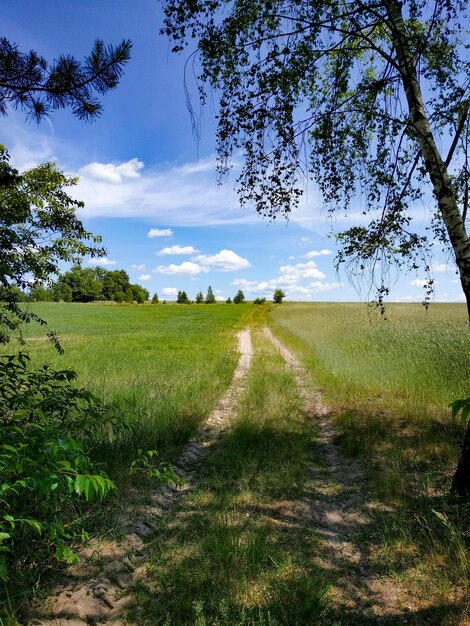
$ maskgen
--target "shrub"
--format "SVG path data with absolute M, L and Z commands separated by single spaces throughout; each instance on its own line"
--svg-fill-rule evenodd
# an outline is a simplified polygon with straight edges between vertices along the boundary
M 2 479 L 0 502 L 4 513 L 0 518 L 0 579 L 14 578 L 19 568 L 27 568 L 52 557 L 72 562 L 77 559 L 72 545 L 87 538 L 80 514 L 80 502 L 104 497 L 115 487 L 105 473 L 94 468 L 78 440 L 77 434 L 82 432 L 92 433 L 96 423 L 100 429 L 106 421 L 102 407 L 90 393 L 71 384 L 77 375 L 69 370 L 56 371 L 47 365 L 35 370 L 28 369 L 29 357 L 24 352 L 16 355 L 0 357 L 0 417 L 2 424 L 0 431 L 0 472 Z
M 260 305 L 265 304 L 266 300 L 266 298 L 265 297 L 261 298 L 262 297 L 258 297 L 253 300 L 254 305 L 255 304 Z
M 283 300 L 286 296 L 285 292 L 278 288 L 279 289 L 275 289 L 273 296 L 273 302 L 276 304 L 281 304 Z
M 237 294 L 234 297 L 233 301 L 235 304 L 239 304 L 244 302 L 245 301 L 245 297 L 243 292 L 242 290 L 238 290 Z

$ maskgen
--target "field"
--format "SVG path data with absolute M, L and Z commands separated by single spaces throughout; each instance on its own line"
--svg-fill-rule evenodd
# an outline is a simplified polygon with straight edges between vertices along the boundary
M 386 319 L 361 304 L 286 303 L 280 306 L 174 305 L 143 306 L 44 304 L 34 308 L 60 336 L 66 354 L 59 357 L 43 338 L 43 329 L 28 328 L 30 350 L 36 363 L 47 361 L 77 370 L 80 384 L 114 405 L 117 413 L 131 424 L 126 434 L 90 449 L 118 480 L 120 490 L 111 507 L 119 508 L 122 500 L 145 506 L 152 486 L 122 479 L 122 470 L 140 449 L 157 449 L 162 458 L 175 462 L 188 440 L 201 438 L 200 426 L 229 387 L 237 361 L 236 330 L 250 327 L 254 350 L 250 370 L 238 383 L 240 396 L 228 419 L 190 475 L 190 487 L 153 526 L 140 559 L 142 578 L 129 587 L 135 602 L 123 617 L 133 624 L 171 626 L 285 626 L 389 624 L 464 626 L 468 617 L 468 507 L 453 504 L 447 496 L 465 429 L 450 419 L 449 401 L 469 395 L 470 337 L 463 305 L 433 305 L 428 312 L 416 305 L 388 305 Z M 111 515 L 96 516 L 95 533 L 122 539 Z M 298 364 L 282 355 L 263 329 L 267 324 L 299 360 Z M 335 544 L 348 546 L 338 553 Z

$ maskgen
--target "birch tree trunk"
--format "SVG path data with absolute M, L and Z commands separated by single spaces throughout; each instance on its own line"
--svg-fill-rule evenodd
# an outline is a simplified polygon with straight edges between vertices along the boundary
M 401 10 L 401 4 L 395 0 L 386 0 L 385 4 L 390 20 L 391 33 L 409 109 L 411 122 L 415 131 L 424 163 L 431 180 L 434 194 L 451 243 L 460 276 L 461 285 L 466 299 L 468 317 L 470 322 L 470 244 L 463 217 L 459 208 L 446 165 L 436 144 L 426 113 L 415 66 L 415 60 L 408 45 L 406 29 Z M 470 422 L 469 422 L 459 463 L 452 484 L 452 493 L 460 498 L 470 497 Z

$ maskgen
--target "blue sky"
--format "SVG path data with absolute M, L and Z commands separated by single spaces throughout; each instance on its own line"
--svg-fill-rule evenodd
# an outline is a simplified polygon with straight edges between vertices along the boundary
M 359 209 L 333 223 L 326 221 L 318 191 L 311 184 L 298 211 L 287 222 L 281 218 L 271 223 L 240 207 L 230 181 L 218 187 L 215 170 L 214 112 L 209 108 L 202 112 L 200 146 L 194 140 L 184 95 L 183 76 L 186 55 L 172 55 L 168 41 L 158 33 L 162 20 L 158 0 L 142 0 L 138 3 L 110 0 L 70 2 L 46 0 L 38 7 L 37 0 L 5 0 L 0 9 L 4 34 L 23 50 L 34 49 L 49 60 L 65 52 L 81 58 L 89 52 L 96 37 L 115 45 L 124 38 L 133 40 L 133 55 L 118 89 L 104 97 L 102 118 L 89 125 L 79 121 L 68 111 L 57 111 L 52 119 L 38 124 L 26 121 L 23 113 L 14 110 L 0 120 L 0 141 L 8 147 L 14 164 L 21 170 L 47 160 L 56 160 L 60 168 L 81 178 L 73 194 L 87 204 L 80 215 L 87 229 L 102 236 L 108 254 L 101 262 L 108 269 L 126 269 L 132 280 L 167 299 L 174 299 L 178 289 L 185 289 L 190 297 L 211 285 L 219 299 L 231 298 L 240 287 L 248 298 L 271 295 L 275 287 L 282 287 L 290 300 L 315 300 L 352 301 L 368 299 L 367 279 L 360 294 L 353 286 L 346 271 L 338 275 L 334 268 L 335 240 L 328 235 L 362 219 Z M 436 256 L 433 265 L 436 289 L 435 301 L 462 301 L 462 294 L 451 258 Z M 420 301 L 423 297 L 423 273 L 392 275 L 391 300 Z M 193 103 L 198 110 L 196 94 Z

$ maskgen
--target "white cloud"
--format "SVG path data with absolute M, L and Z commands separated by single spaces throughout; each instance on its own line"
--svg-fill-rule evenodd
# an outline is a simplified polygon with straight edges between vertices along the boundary
M 227 299 L 226 298 L 222 296 L 218 295 L 220 296 L 215 296 L 216 301 L 223 302 Z
M 166 247 L 155 253 L 159 256 L 172 255 L 189 255 L 194 254 L 199 251 L 192 246 L 185 246 L 175 245 L 170 247 Z
M 280 268 L 281 275 L 285 282 L 296 282 L 302 279 L 311 279 L 322 280 L 326 277 L 324 273 L 317 269 L 316 262 L 310 261 L 306 263 L 300 263 L 293 265 L 285 265 Z
M 146 265 L 144 264 L 133 264 L 132 263 L 131 268 L 137 270 L 141 270 L 145 269 Z
M 305 243 L 310 241 L 310 238 L 306 237 L 301 237 L 300 240 L 301 242 Z
M 295 257 L 291 255 L 290 257 L 289 255 L 289 260 L 294 260 L 295 258 Z
M 179 275 L 194 276 L 200 273 L 205 273 L 210 270 L 195 263 L 190 261 L 186 261 L 179 265 L 173 264 L 166 266 L 161 265 L 157 267 L 152 271 L 155 273 L 170 275 Z
M 334 253 L 330 250 L 327 249 L 323 249 L 319 251 L 313 250 L 305 254 L 304 257 L 308 259 L 320 256 L 325 256 L 333 254 Z
M 103 257 L 101 258 L 93 258 L 88 260 L 88 264 L 92 265 L 105 266 L 112 266 L 117 265 L 117 261 L 108 259 L 107 257 Z
M 145 281 L 147 281 L 151 279 L 153 277 L 149 274 L 143 274 L 138 277 L 138 280 Z
M 165 229 L 151 228 L 147 234 L 147 237 L 150 238 L 163 237 L 167 237 L 172 236 L 173 232 L 171 229 Z
M 340 283 L 336 282 L 332 283 L 327 283 L 329 282 L 324 283 L 320 281 L 315 281 L 309 284 L 313 293 L 319 293 L 333 290 L 344 286 Z
M 217 271 L 227 272 L 228 271 L 234 271 L 251 267 L 250 261 L 240 256 L 232 250 L 223 249 L 218 253 L 212 256 L 202 255 L 194 257 L 194 261 L 196 261 L 206 268 L 213 268 Z
M 163 288 L 162 293 L 162 295 L 167 296 L 177 296 L 178 292 L 178 289 L 176 288 Z
M 136 158 L 134 158 L 118 165 L 110 163 L 105 164 L 97 162 L 90 163 L 79 169 L 79 174 L 97 181 L 114 184 L 120 184 L 129 179 L 135 179 L 141 177 L 140 171 L 144 166 L 143 162 Z
M 452 264 L 442 263 L 436 263 L 432 265 L 431 270 L 434 272 L 439 273 L 450 272 L 448 271 L 455 272 L 456 270 L 456 266 Z
M 410 280 L 410 285 L 417 287 L 423 287 L 426 285 L 428 281 L 424 279 L 415 279 L 411 281 Z

